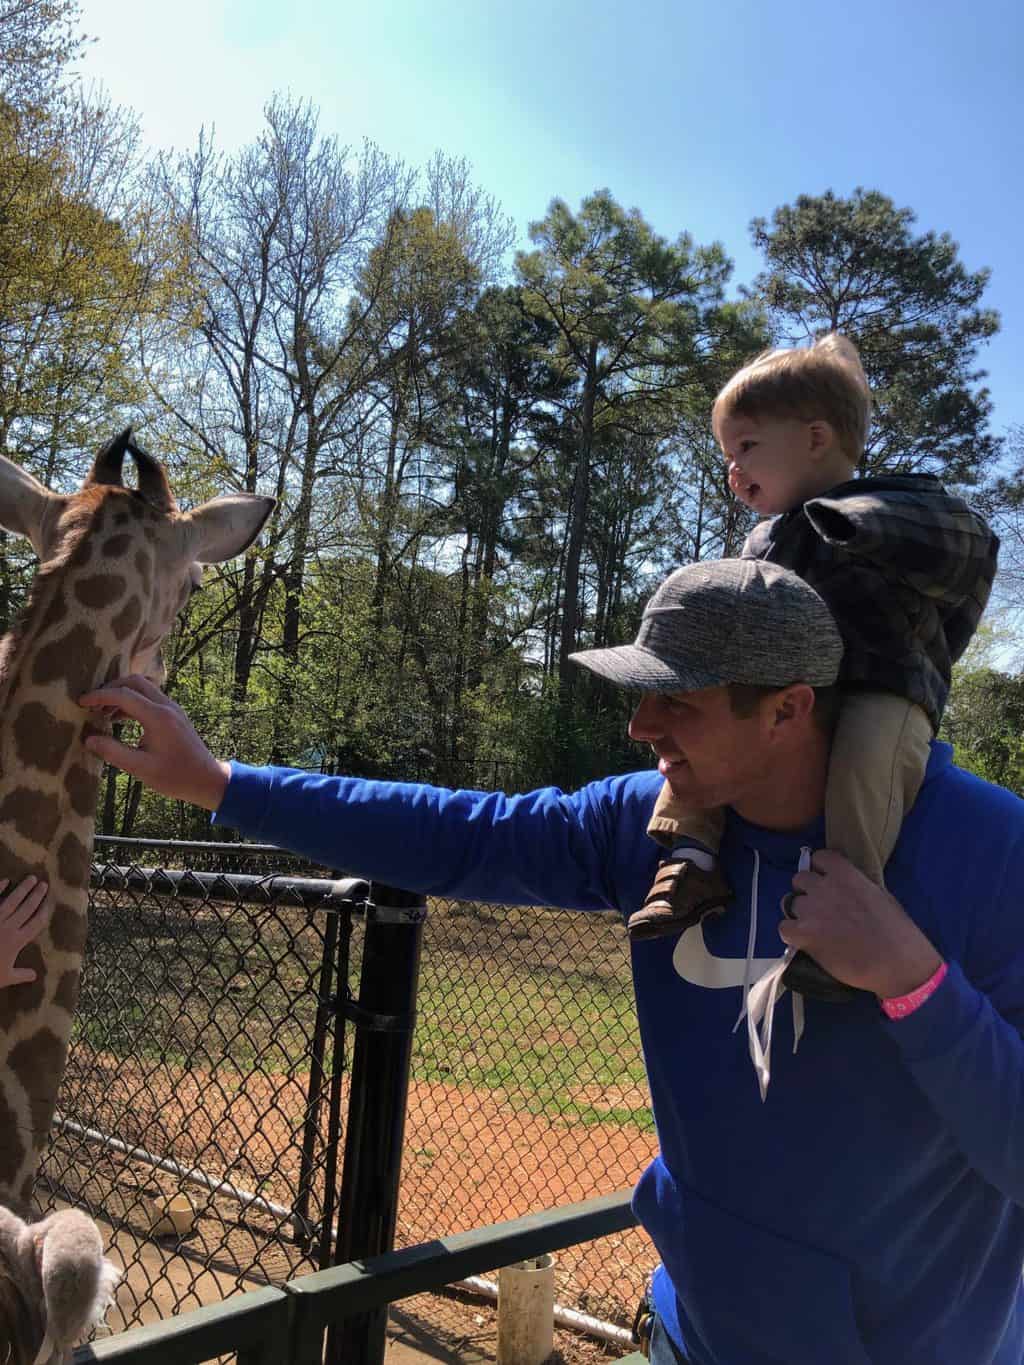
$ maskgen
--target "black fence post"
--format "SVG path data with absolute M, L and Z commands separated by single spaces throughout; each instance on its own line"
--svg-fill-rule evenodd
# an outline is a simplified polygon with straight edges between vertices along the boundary
M 347 1003 L 346 1015 L 356 1029 L 334 1261 L 339 1264 L 392 1250 L 396 1220 L 422 936 L 427 907 L 422 896 L 373 883 L 367 905 L 359 999 Z M 326 1365 L 382 1365 L 386 1345 L 387 1307 L 351 1317 L 328 1329 Z

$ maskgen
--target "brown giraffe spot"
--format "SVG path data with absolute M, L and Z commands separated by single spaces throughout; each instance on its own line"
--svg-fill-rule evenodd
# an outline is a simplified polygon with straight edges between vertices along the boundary
M 152 583 L 152 559 L 145 549 L 140 548 L 136 554 L 134 561 L 136 570 L 138 574 L 144 598 L 149 599 Z
M 76 970 L 71 970 L 63 973 L 54 996 L 54 1004 L 66 1010 L 69 1014 L 73 1014 L 77 1004 L 79 992 L 80 972 Z
M 9 1066 L 25 1090 L 28 1100 L 34 1144 L 38 1147 L 45 1143 L 52 1118 L 58 1084 L 63 1069 L 67 1045 L 49 1027 L 43 1026 L 33 1035 L 24 1039 L 12 1048 L 8 1057 Z
M 111 726 L 109 721 L 103 721 L 101 720 L 96 722 L 88 721 L 82 726 L 81 735 L 82 742 L 93 736 L 109 736 L 111 732 Z
M 79 542 L 75 549 L 70 561 L 71 565 L 78 569 L 82 568 L 92 558 L 92 546 L 90 537 L 84 536 Z M 95 519 L 93 525 L 94 531 L 96 526 Z
M 87 916 L 65 902 L 57 902 L 50 921 L 50 935 L 55 948 L 61 951 L 81 954 L 85 945 L 87 930 Z
M 71 723 L 59 722 L 50 713 L 46 707 L 37 702 L 28 702 L 18 711 L 13 728 L 18 758 L 23 765 L 51 773 L 57 773 L 74 736 L 74 727 Z
M 0 822 L 8 822 L 25 838 L 45 847 L 53 840 L 60 818 L 59 799 L 53 794 L 41 792 L 25 787 L 18 787 L 8 794 L 0 805 Z
M 28 1151 L 21 1140 L 16 1115 L 8 1102 L 2 1087 L 0 1087 L 0 1186 L 9 1189 L 20 1172 Z
M 42 685 L 65 679 L 69 697 L 75 700 L 94 685 L 99 676 L 101 653 L 93 638 L 93 631 L 81 622 L 63 636 L 40 649 L 33 662 L 32 682 Z
M 137 629 L 141 621 L 142 612 L 140 602 L 136 597 L 132 597 L 119 614 L 112 619 L 111 626 L 116 639 L 120 641 L 125 639 Z
M 102 555 L 109 558 L 122 557 L 132 544 L 132 537 L 127 533 L 120 533 L 112 536 L 102 546 Z
M 99 770 L 91 770 L 76 763 L 71 765 L 65 775 L 64 782 L 73 810 L 80 816 L 89 817 L 94 811 L 99 781 Z
M 123 526 L 128 524 L 132 521 L 132 517 L 128 511 L 121 509 L 116 512 L 113 519 L 115 525 Z
M 89 874 L 90 864 L 89 853 L 84 843 L 73 833 L 68 831 L 59 845 L 57 856 L 57 865 L 60 876 L 69 886 L 85 886 Z
M 46 873 L 41 861 L 31 864 L 26 862 L 12 853 L 7 849 L 3 849 L 2 861 L 0 861 L 0 876 L 7 877 L 12 885 L 16 885 L 27 876 L 31 875 L 46 879 Z
M 121 574 L 101 573 L 81 579 L 75 583 L 75 592 L 78 599 L 87 608 L 101 610 L 107 608 L 122 598 L 127 589 L 127 580 Z
M 52 626 L 60 623 L 67 614 L 67 605 L 66 600 L 62 592 L 58 591 L 54 596 L 43 618 L 41 628 L 45 630 Z
M 38 943 L 32 942 L 19 953 L 17 961 L 19 966 L 32 968 L 37 972 L 36 980 L 0 990 L 0 1030 L 9 1030 L 15 1019 L 22 1015 L 34 1012 L 43 1002 L 46 985 L 46 966 Z

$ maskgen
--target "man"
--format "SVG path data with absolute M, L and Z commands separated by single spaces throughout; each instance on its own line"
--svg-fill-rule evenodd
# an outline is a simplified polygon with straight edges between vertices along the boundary
M 720 859 L 735 895 L 725 913 L 631 946 L 637 1006 L 661 1152 L 639 1181 L 634 1204 L 664 1263 L 655 1276 L 652 1359 L 698 1365 L 821 1365 L 825 1362 L 1003 1365 L 1024 1360 L 1021 1266 L 1024 1259 L 1024 933 L 1020 932 L 1024 803 L 953 768 L 947 746 L 935 744 L 924 785 L 887 868 L 887 892 L 821 846 L 834 681 L 842 649 L 833 620 L 813 588 L 778 566 L 747 560 L 694 565 L 671 574 L 649 603 L 635 645 L 578 654 L 576 661 L 642 693 L 629 730 L 658 755 L 658 770 L 599 781 L 570 796 L 550 788 L 519 797 L 330 777 L 217 762 L 180 711 L 145 680 L 130 679 L 81 699 L 140 721 L 145 735 L 137 751 L 98 736 L 89 745 L 164 793 L 208 807 L 220 822 L 350 871 L 432 894 L 633 913 L 648 890 L 659 854 L 645 829 L 663 778 L 684 799 L 728 808 Z M 771 1010 L 793 950 L 803 950 L 854 993 L 844 1004 L 791 994 L 792 1009 Z M 773 1021 L 777 1047 L 770 1087 L 766 1086 Z M 747 1036 L 735 1026 L 748 1004 Z M 788 919 L 780 903 L 796 891 Z

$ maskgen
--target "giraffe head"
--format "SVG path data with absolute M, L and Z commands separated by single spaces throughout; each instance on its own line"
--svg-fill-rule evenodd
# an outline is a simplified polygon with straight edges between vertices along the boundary
M 79 492 L 68 495 L 50 491 L 23 469 L 0 455 L 0 526 L 29 538 L 40 560 L 41 571 L 60 566 L 76 555 L 91 554 L 86 581 L 78 590 L 81 605 L 97 608 L 118 602 L 117 631 L 127 647 L 120 666 L 162 682 L 164 675 L 159 650 L 177 615 L 202 578 L 202 566 L 235 558 L 255 540 L 274 504 L 273 499 L 239 492 L 213 499 L 188 512 L 180 511 L 161 465 L 133 443 L 129 427 L 100 451 Z M 137 469 L 137 488 L 127 488 L 122 480 L 125 455 L 130 455 Z M 91 528 L 87 546 L 83 544 L 85 528 Z
M 85 933 L 91 851 L 100 762 L 83 745 L 95 722 L 77 705 L 81 694 L 130 669 L 163 680 L 158 648 L 201 573 L 201 565 L 231 559 L 253 542 L 273 505 L 270 499 L 244 494 L 228 495 L 186 512 L 177 506 L 161 466 L 133 444 L 128 430 L 102 450 L 79 491 L 53 493 L 12 462 L 0 457 L 0 526 L 29 537 L 41 560 L 27 607 L 0 646 L 0 873 L 14 881 L 29 873 L 48 881 L 54 904 L 49 925 L 24 951 L 20 961 L 35 968 L 36 980 L 0 990 L 0 1201 L 29 1206 L 35 1170 L 49 1132 L 76 1004 Z M 136 463 L 138 487 L 126 488 L 122 475 L 126 454 Z

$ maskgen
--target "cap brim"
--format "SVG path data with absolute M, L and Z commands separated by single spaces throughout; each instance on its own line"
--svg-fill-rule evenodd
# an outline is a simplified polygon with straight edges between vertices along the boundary
M 722 680 L 719 676 L 667 663 L 649 651 L 637 645 L 625 645 L 617 647 L 581 651 L 569 655 L 570 661 L 623 688 L 659 692 L 690 691 L 721 685 Z

